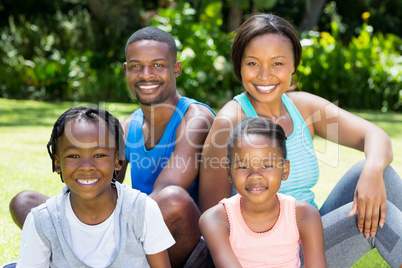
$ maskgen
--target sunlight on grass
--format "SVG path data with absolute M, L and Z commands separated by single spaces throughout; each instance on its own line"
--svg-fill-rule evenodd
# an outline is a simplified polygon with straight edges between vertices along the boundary
M 89 107 L 94 107 L 97 105 L 85 103 L 84 104 L 63 102 L 55 104 L 42 102 L 0 99 L 0 135 L 1 139 L 0 148 L 0 176 L 2 181 L 2 185 L 0 197 L 0 226 L 2 231 L 0 234 L 0 265 L 6 262 L 17 259 L 18 255 L 21 231 L 13 222 L 9 213 L 8 205 L 12 197 L 22 190 L 28 190 L 38 191 L 44 194 L 51 196 L 58 194 L 64 186 L 59 177 L 56 173 L 52 173 L 51 166 L 51 162 L 47 152 L 46 145 L 49 139 L 54 122 L 65 110 L 74 106 L 81 105 Z M 98 106 L 111 110 L 114 110 L 113 114 L 121 121 L 133 111 L 139 107 L 132 104 L 108 104 L 102 103 Z M 128 171 L 125 182 L 130 184 L 130 177 Z
M 0 135 L 1 139 L 0 148 L 0 175 L 2 182 L 0 198 L 0 229 L 4 231 L 0 232 L 0 264 L 17 259 L 21 231 L 13 222 L 9 214 L 8 204 L 12 197 L 20 191 L 30 189 L 51 196 L 58 194 L 64 185 L 57 174 L 51 172 L 51 164 L 46 147 L 55 120 L 67 109 L 74 106 L 81 105 L 92 107 L 97 105 L 86 103 L 82 104 L 65 102 L 61 103 L 53 103 L 0 99 Z M 363 153 L 331 143 L 319 138 L 315 138 L 314 143 L 320 166 L 320 179 L 314 190 L 316 194 L 316 204 L 320 207 L 336 183 L 353 164 L 365 157 Z M 393 166 L 399 174 L 402 174 L 402 120 L 402 114 L 393 113 L 385 114 L 373 112 L 353 112 L 358 115 L 368 119 L 383 128 L 390 136 L 393 142 L 395 159 L 394 158 Z M 109 110 L 121 121 L 139 107 L 133 104 L 107 103 L 98 103 L 101 108 Z M 374 249 L 352 267 L 388 267 Z M 125 182 L 130 185 L 130 172 L 127 172 Z

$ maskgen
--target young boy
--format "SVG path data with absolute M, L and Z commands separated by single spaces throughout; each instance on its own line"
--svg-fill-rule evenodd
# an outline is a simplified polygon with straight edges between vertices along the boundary
M 106 111 L 94 108 L 76 107 L 64 112 L 54 125 L 51 137 L 47 147 L 53 166 L 53 171 L 57 172 L 66 186 L 61 194 L 49 199 L 43 204 L 33 209 L 25 221 L 22 233 L 20 253 L 17 267 L 170 267 L 167 249 L 175 243 L 163 220 L 160 210 L 156 203 L 145 194 L 117 182 L 114 179 L 121 166 L 119 159 L 124 153 L 123 131 L 118 120 Z

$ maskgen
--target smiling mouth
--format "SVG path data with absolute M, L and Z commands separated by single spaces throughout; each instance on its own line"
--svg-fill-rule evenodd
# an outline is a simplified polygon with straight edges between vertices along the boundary
M 143 85 L 141 86 L 137 86 L 141 89 L 146 89 L 144 90 L 154 89 L 158 87 L 160 85 L 151 85 L 147 86 Z
M 268 187 L 250 187 L 245 189 L 248 191 L 253 192 L 260 192 L 268 189 Z
M 153 94 L 157 92 L 161 84 L 159 83 L 155 83 L 156 82 L 152 83 L 137 83 L 136 88 L 137 86 L 137 90 L 136 90 L 138 93 L 147 95 L 148 94 Z
M 80 184 L 89 185 L 96 183 L 99 179 L 97 177 L 96 179 L 92 179 L 88 180 L 79 179 L 77 180 Z
M 269 93 L 271 92 L 275 89 L 277 85 L 270 85 L 268 86 L 256 86 L 256 87 L 260 92 L 265 93 Z

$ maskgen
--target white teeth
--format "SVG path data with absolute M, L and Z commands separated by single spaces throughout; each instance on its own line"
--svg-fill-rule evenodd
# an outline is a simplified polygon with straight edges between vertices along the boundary
M 92 184 L 98 181 L 98 179 L 93 179 L 91 180 L 78 180 L 79 183 L 87 185 Z
M 156 88 L 159 86 L 157 85 L 152 85 L 150 86 L 138 86 L 142 89 L 151 89 Z
M 257 191 L 266 189 L 267 188 L 260 187 L 258 188 L 250 188 L 249 190 L 253 191 Z
M 262 91 L 270 91 L 271 90 L 276 86 L 274 85 L 270 86 L 257 86 L 259 90 L 260 89 Z

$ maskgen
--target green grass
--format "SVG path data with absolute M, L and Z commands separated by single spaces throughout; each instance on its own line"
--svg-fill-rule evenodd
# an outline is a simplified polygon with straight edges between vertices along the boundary
M 28 189 L 40 192 L 47 195 L 52 196 L 60 192 L 63 186 L 58 175 L 51 172 L 51 163 L 46 148 L 53 124 L 60 114 L 67 109 L 77 105 L 94 106 L 96 104 L 80 103 L 51 103 L 31 101 L 23 101 L 0 99 L 0 176 L 1 180 L 0 203 L 0 257 L 0 264 L 17 259 L 18 255 L 21 230 L 13 222 L 9 214 L 8 204 L 11 198 L 20 191 Z M 328 142 L 322 139 L 316 138 L 314 142 L 319 160 L 321 179 L 314 189 L 317 196 L 316 202 L 320 206 L 336 183 L 339 178 L 357 161 L 364 158 L 363 153 Z M 383 114 L 370 111 L 355 111 L 354 113 L 380 126 L 390 135 L 393 143 L 395 159 L 392 165 L 402 175 L 402 151 L 395 148 L 402 148 L 402 114 L 394 113 Z M 99 106 L 110 111 L 121 121 L 139 106 L 131 104 L 109 103 L 100 103 Z M 374 249 L 352 267 L 389 267 L 382 259 Z M 124 182 L 130 183 L 129 176 Z

